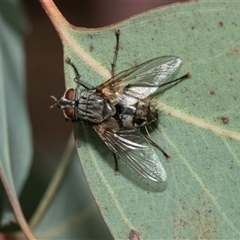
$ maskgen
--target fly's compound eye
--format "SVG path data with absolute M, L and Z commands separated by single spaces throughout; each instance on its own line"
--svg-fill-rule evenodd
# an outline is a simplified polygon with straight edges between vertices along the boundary
M 74 109 L 70 107 L 63 109 L 63 113 L 66 119 L 73 120 L 74 118 Z
M 74 106 L 70 107 L 67 107 L 63 109 L 63 113 L 66 118 L 66 119 L 73 120 L 74 118 Z M 74 101 L 75 94 L 75 90 L 72 88 L 71 88 L 67 90 L 66 91 L 64 95 L 66 99 L 70 101 Z
M 66 90 L 65 94 L 64 94 L 66 99 L 72 101 L 74 100 L 75 94 L 75 89 L 71 88 L 67 90 Z

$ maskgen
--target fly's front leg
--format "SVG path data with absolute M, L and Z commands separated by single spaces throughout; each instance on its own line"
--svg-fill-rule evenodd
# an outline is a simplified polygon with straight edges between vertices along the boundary
M 113 61 L 111 64 L 111 76 L 114 77 L 115 75 L 115 70 L 117 59 L 119 48 L 119 44 L 120 30 L 118 29 L 115 31 L 116 41 L 114 56 Z
M 78 71 L 75 65 L 72 63 L 70 58 L 66 58 L 65 61 L 65 62 L 73 68 L 75 75 L 74 81 L 82 86 L 87 89 L 90 90 L 94 89 L 95 88 L 90 85 L 91 84 L 86 83 L 80 79 L 81 77 L 81 76 Z
M 76 81 L 80 80 L 81 76 L 78 71 L 75 65 L 72 63 L 70 58 L 66 58 L 65 61 L 65 62 L 73 68 L 75 75 L 74 81 L 78 82 Z

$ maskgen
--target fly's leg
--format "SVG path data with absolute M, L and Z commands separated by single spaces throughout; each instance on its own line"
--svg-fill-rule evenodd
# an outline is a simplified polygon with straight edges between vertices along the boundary
M 114 154 L 115 166 L 115 174 L 119 174 L 118 161 L 117 157 L 115 153 L 112 154 Z
M 115 75 L 115 70 L 117 59 L 119 48 L 119 44 L 120 30 L 118 29 L 115 31 L 116 41 L 114 56 L 113 61 L 111 64 L 111 76 L 114 77 Z
M 169 84 L 176 82 L 181 81 L 188 78 L 191 78 L 192 76 L 191 72 L 189 72 L 184 75 L 174 80 L 168 82 L 161 85 L 158 86 L 161 87 L 162 87 Z
M 73 68 L 75 75 L 74 81 L 82 86 L 87 89 L 90 90 L 94 89 L 94 87 L 93 87 L 87 83 L 86 83 L 80 79 L 81 77 L 81 76 L 78 71 L 75 65 L 72 63 L 70 58 L 66 58 L 65 61 L 65 62 Z
M 133 87 L 149 87 L 147 88 L 154 87 L 154 88 L 157 87 L 159 88 L 176 82 L 179 82 L 185 79 L 189 78 L 193 77 L 192 76 L 191 72 L 189 72 L 184 75 L 178 78 L 168 82 L 164 83 L 160 85 L 151 85 L 144 83 L 140 83 L 128 84 L 126 87 L 126 89 Z
M 145 128 L 146 134 L 144 135 L 155 147 L 159 149 L 166 158 L 168 160 L 172 157 L 168 155 L 155 141 L 150 138 L 150 135 L 148 131 L 147 126 L 145 126 Z
M 78 71 L 75 65 L 72 63 L 70 58 L 66 58 L 65 61 L 65 62 L 73 68 L 75 75 L 74 81 L 76 82 L 80 81 L 81 76 Z

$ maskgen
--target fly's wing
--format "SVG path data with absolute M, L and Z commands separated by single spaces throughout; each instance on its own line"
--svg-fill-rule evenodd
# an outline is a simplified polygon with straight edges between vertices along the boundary
M 97 87 L 97 91 L 99 91 L 103 93 L 113 105 L 114 105 L 121 101 L 125 104 L 132 105 L 141 99 L 143 99 L 154 93 L 161 85 L 170 81 L 174 80 L 178 69 L 179 69 L 181 64 L 181 60 L 177 57 L 173 56 L 164 56 L 162 57 L 156 58 L 148 61 L 130 69 L 124 71 L 118 74 L 107 81 L 101 85 Z
M 161 163 L 156 154 L 149 143 L 146 139 L 141 133 L 138 129 L 119 129 L 118 122 L 112 118 L 97 125 L 92 126 L 108 147 L 118 156 L 137 172 L 144 177 L 153 181 L 157 181 L 164 182 L 166 179 L 166 173 Z

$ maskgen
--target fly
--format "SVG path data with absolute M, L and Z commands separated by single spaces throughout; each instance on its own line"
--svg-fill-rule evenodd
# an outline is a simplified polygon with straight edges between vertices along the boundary
M 81 80 L 81 77 L 77 69 L 68 57 L 65 62 L 72 67 L 76 75 L 74 81 L 82 86 L 85 89 L 81 90 L 72 88 L 68 89 L 60 99 L 50 96 L 56 101 L 52 107 L 56 105 L 63 110 L 64 118 L 74 121 L 84 121 L 90 123 L 100 137 L 114 154 L 116 171 L 118 170 L 117 157 L 123 160 L 138 173 L 144 177 L 153 181 L 165 182 L 167 175 L 161 163 L 153 149 L 152 145 L 156 146 L 163 154 L 166 158 L 170 157 L 160 146 L 151 139 L 147 129 L 148 125 L 158 120 L 158 112 L 152 104 L 152 94 L 161 87 L 184 79 L 191 76 L 190 72 L 176 80 L 175 77 L 181 65 L 181 61 L 178 57 L 172 56 L 166 56 L 155 58 L 115 75 L 115 69 L 119 47 L 119 41 L 120 31 L 116 30 L 116 44 L 114 57 L 111 72 L 112 77 L 104 83 L 96 87 L 93 87 Z M 140 130 L 140 129 L 145 129 L 145 135 Z

